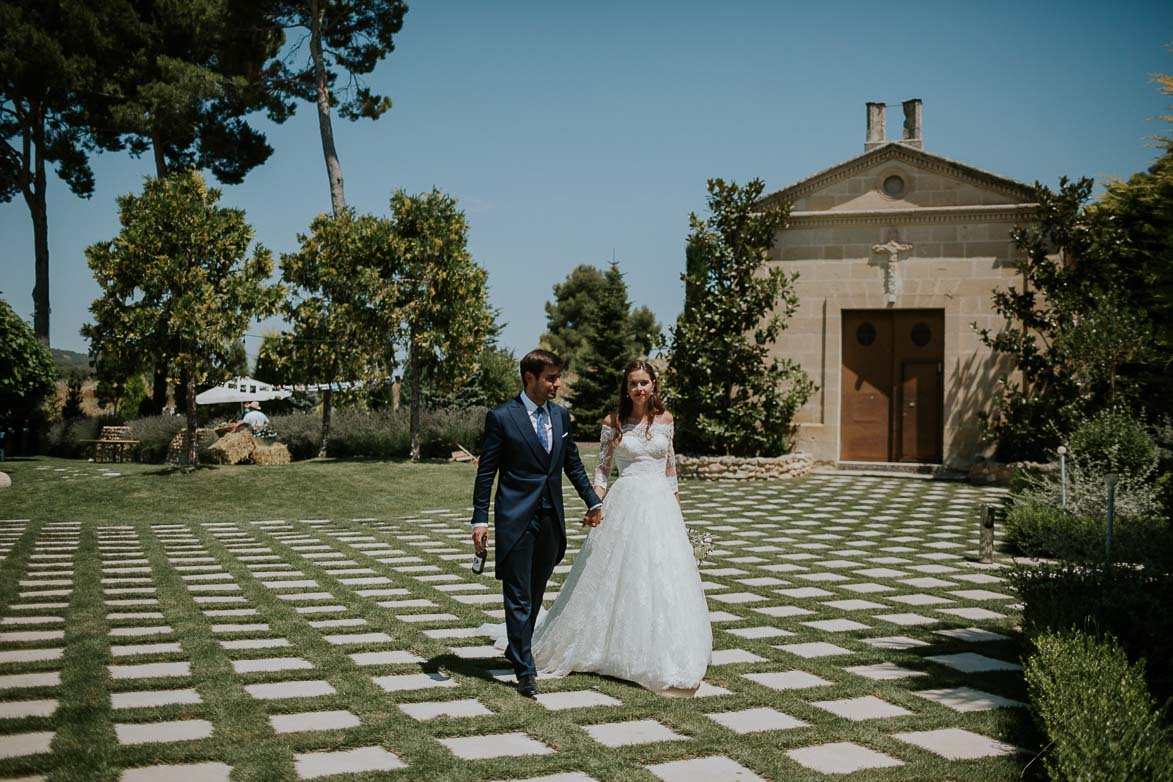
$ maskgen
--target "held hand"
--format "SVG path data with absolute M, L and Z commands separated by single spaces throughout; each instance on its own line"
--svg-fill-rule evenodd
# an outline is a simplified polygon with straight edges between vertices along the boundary
M 487 548 L 488 532 L 488 527 L 479 527 L 473 529 L 472 537 L 475 550 L 478 554 L 485 552 Z
M 584 526 L 596 527 L 602 522 L 602 508 L 600 507 L 589 511 L 586 514 L 583 522 Z

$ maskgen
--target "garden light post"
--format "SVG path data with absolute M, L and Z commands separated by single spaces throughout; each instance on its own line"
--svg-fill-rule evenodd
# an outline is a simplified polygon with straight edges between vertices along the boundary
M 1113 534 L 1114 512 L 1115 492 L 1118 476 L 1114 474 L 1109 474 L 1104 477 L 1107 488 L 1106 529 L 1106 567 L 1111 569 L 1112 563 L 1112 548 Z
M 995 505 L 990 504 L 984 504 L 981 509 L 981 522 L 979 552 L 979 562 L 990 565 L 993 561 L 994 532 L 996 511 Z

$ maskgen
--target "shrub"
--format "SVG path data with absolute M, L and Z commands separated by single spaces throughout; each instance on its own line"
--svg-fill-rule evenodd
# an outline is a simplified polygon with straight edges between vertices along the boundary
M 1162 713 L 1150 696 L 1139 664 L 1130 665 L 1124 651 L 1110 639 L 1100 639 L 1078 631 L 1044 634 L 1035 640 L 1036 651 L 1026 662 L 1024 673 L 1035 712 L 1051 743 L 1043 760 L 1052 782 L 1127 782 L 1173 778 L 1173 756 L 1162 721 Z
M 1070 563 L 1017 569 L 1011 572 L 1010 580 L 1023 600 L 1023 630 L 1028 637 L 1073 630 L 1116 637 L 1131 661 L 1145 660 L 1150 688 L 1160 702 L 1173 695 L 1173 657 L 1168 653 L 1173 647 L 1173 613 L 1167 609 L 1173 602 L 1173 575 L 1132 568 L 1085 567 Z
M 1054 558 L 1076 562 L 1102 562 L 1106 557 L 1107 517 L 1096 517 L 1064 511 L 1049 501 L 1032 495 L 1027 495 L 1016 499 L 1007 514 L 1005 528 L 1005 540 L 1027 555 Z M 1115 516 L 1113 528 L 1112 559 L 1116 562 L 1142 563 L 1166 569 L 1173 558 L 1173 541 L 1167 520 L 1151 514 L 1142 516 Z
M 185 417 L 169 415 L 158 415 L 140 418 L 128 422 L 133 438 L 140 441 L 138 448 L 138 458 L 140 462 L 163 464 L 166 460 L 170 444 L 175 435 L 186 427 Z
M 330 456 L 338 458 L 402 458 L 410 455 L 410 422 L 408 409 L 403 408 L 398 411 L 382 410 L 340 409 L 333 413 L 327 449 Z M 422 410 L 420 424 L 421 452 L 425 458 L 445 458 L 455 449 L 458 442 L 474 452 L 478 448 L 483 430 L 485 408 L 452 409 Z M 318 453 L 321 419 L 319 414 L 293 414 L 271 417 L 271 424 L 295 460 L 314 458 Z
M 85 417 L 70 421 L 56 421 L 50 427 L 46 437 L 49 454 L 69 458 L 84 458 L 93 454 L 94 443 L 84 441 L 98 439 L 103 426 L 115 426 L 123 424 L 123 419 L 115 415 L 104 415 L 91 418 Z
M 1075 461 L 1088 472 L 1101 475 L 1111 473 L 1138 479 L 1146 479 L 1155 468 L 1158 454 L 1156 444 L 1139 421 L 1124 412 L 1105 410 L 1085 422 L 1072 434 L 1069 443 Z

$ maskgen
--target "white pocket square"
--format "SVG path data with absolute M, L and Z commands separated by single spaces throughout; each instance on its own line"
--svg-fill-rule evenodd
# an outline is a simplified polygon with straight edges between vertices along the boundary
M 560 437 L 564 438 L 567 437 L 569 433 L 567 432 Z

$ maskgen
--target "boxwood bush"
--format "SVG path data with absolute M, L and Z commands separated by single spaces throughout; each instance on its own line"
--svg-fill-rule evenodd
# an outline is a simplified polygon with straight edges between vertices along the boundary
M 1132 782 L 1173 779 L 1173 751 L 1161 712 L 1149 692 L 1140 664 L 1130 664 L 1125 652 L 1109 637 L 1100 637 L 1080 631 L 1047 632 L 1035 639 L 1035 652 L 1026 661 L 1024 672 L 1035 713 L 1050 742 L 1042 759 L 1052 782 Z
M 1028 638 L 1072 630 L 1114 637 L 1132 662 L 1144 660 L 1150 689 L 1161 703 L 1173 696 L 1173 615 L 1169 608 L 1173 603 L 1173 575 L 1152 568 L 1085 566 L 1069 562 L 1015 569 L 1008 577 L 1024 602 L 1023 631 Z

